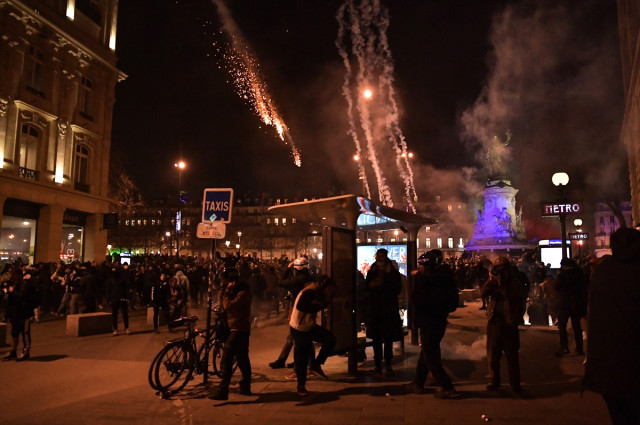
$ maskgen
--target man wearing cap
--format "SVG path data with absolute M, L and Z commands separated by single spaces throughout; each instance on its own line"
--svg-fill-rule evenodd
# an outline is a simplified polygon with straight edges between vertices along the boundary
M 451 398 L 457 394 L 448 375 L 442 366 L 440 344 L 446 330 L 448 316 L 450 309 L 447 303 L 448 294 L 452 291 L 458 292 L 451 271 L 442 265 L 434 252 L 430 251 L 421 255 L 418 260 L 418 270 L 411 273 L 415 276 L 415 284 L 410 299 L 409 310 L 412 326 L 419 328 L 421 347 L 420 356 L 417 363 L 415 380 L 406 386 L 408 390 L 417 394 L 422 394 L 427 377 L 430 372 L 441 389 L 435 394 L 435 398 Z
M 523 288 L 520 282 L 513 277 L 510 261 L 507 257 L 499 256 L 493 262 L 493 266 L 490 272 L 490 277 L 480 290 L 481 297 L 490 297 L 487 307 L 487 353 L 490 375 L 490 382 L 487 386 L 487 390 L 494 391 L 499 389 L 501 384 L 500 369 L 500 362 L 503 351 L 506 355 L 510 385 L 515 392 L 521 392 L 519 358 L 519 348 L 520 344 L 518 326 L 523 323 L 522 298 Z
M 365 287 L 369 297 L 369 306 L 366 324 L 366 333 L 368 338 L 372 339 L 374 355 L 375 373 L 379 375 L 382 373 L 382 359 L 384 358 L 386 366 L 386 371 L 389 375 L 394 372 L 391 365 L 393 356 L 393 341 L 402 339 L 402 325 L 399 313 L 398 297 L 402 288 L 400 273 L 393 265 L 387 255 L 388 251 L 382 247 L 375 254 L 375 262 L 368 271 L 365 282 Z

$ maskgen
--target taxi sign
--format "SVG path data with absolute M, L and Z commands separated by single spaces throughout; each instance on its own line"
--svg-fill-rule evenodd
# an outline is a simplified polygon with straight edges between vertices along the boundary
M 197 230 L 197 238 L 214 239 L 223 239 L 226 234 L 226 226 L 224 223 L 210 222 L 204 222 L 198 223 Z
M 202 222 L 209 222 L 230 223 L 233 199 L 233 189 L 227 188 L 222 189 L 205 189 L 204 193 L 202 211 Z

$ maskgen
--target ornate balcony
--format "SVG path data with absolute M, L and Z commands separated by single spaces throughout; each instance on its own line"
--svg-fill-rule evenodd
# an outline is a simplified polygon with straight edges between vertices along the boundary
M 20 167 L 19 170 L 19 176 L 23 178 L 38 181 L 39 179 L 39 172 L 35 170 L 26 168 L 24 167 Z

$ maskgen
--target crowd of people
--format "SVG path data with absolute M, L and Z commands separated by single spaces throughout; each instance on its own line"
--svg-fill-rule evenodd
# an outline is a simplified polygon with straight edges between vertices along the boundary
M 583 331 L 589 331 L 585 387 L 603 394 L 615 424 L 637 423 L 640 374 L 634 357 L 639 354 L 640 316 L 637 301 L 640 297 L 640 231 L 620 228 L 611 238 L 613 255 L 598 259 L 586 256 L 575 259 L 563 258 L 560 270 L 553 270 L 530 254 L 518 259 L 500 256 L 491 260 L 483 257 L 444 258 L 440 250 L 428 251 L 419 257 L 417 270 L 413 271 L 411 293 L 408 302 L 409 325 L 419 331 L 421 349 L 414 380 L 406 386 L 410 392 L 421 393 L 430 380 L 441 388 L 437 398 L 455 398 L 457 393 L 441 362 L 440 344 L 445 334 L 448 314 L 457 308 L 459 289 L 477 289 L 487 316 L 487 355 L 490 379 L 486 389 L 492 391 L 501 388 L 500 359 L 505 354 L 510 386 L 514 392 L 521 393 L 519 328 L 528 316 L 530 323 L 559 327 L 558 356 L 571 354 L 567 327 L 570 320 L 575 355 L 585 356 Z M 118 320 L 121 313 L 125 333 L 129 334 L 128 312 L 138 307 L 154 307 L 153 328 L 158 331 L 161 311 L 171 332 L 171 320 L 187 313 L 187 306 L 205 304 L 211 281 L 227 313 L 230 331 L 222 358 L 222 381 L 211 398 L 227 400 L 234 357 L 241 372 L 240 393 L 251 395 L 251 366 L 249 358 L 249 340 L 252 322 L 257 318 L 286 313 L 290 327 L 281 354 L 270 366 L 274 368 L 286 367 L 289 354 L 293 348 L 292 378 L 297 380 L 297 393 L 307 395 L 306 382 L 308 373 L 327 379 L 322 367 L 336 344 L 335 336 L 318 322 L 318 314 L 330 305 L 337 283 L 311 266 L 305 256 L 292 261 L 285 257 L 269 262 L 237 256 L 218 257 L 213 260 L 154 256 L 137 258 L 131 265 L 108 259 L 102 263 L 23 264 L 20 260 L 6 264 L 0 275 L 3 309 L 11 327 L 12 349 L 5 359 L 21 361 L 29 358 L 31 343 L 30 324 L 49 312 L 54 317 L 99 310 L 111 305 L 114 336 L 119 334 Z M 366 277 L 358 279 L 358 302 L 362 301 L 367 336 L 372 342 L 376 375 L 388 374 L 392 375 L 393 343 L 404 338 L 398 298 L 402 291 L 402 277 L 384 249 L 379 249 Z M 618 342 L 628 345 L 624 350 L 609 349 Z M 20 336 L 23 341 L 22 354 L 18 355 Z M 621 364 L 632 367 L 622 372 Z M 315 354 L 314 342 L 321 347 Z M 589 314 L 597 319 L 587 321 Z

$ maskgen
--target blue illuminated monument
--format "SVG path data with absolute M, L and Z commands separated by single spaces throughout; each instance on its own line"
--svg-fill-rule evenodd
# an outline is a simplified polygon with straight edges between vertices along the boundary
M 476 251 L 484 254 L 490 251 L 497 251 L 496 254 L 509 253 L 513 255 L 519 255 L 522 250 L 530 249 L 531 245 L 527 243 L 526 231 L 522 223 L 522 207 L 516 213 L 516 195 L 518 190 L 511 185 L 511 181 L 506 178 L 489 178 L 483 191 L 484 199 L 484 209 L 476 209 L 477 221 L 473 229 L 472 237 L 465 247 L 466 251 Z
M 487 149 L 485 166 L 489 176 L 483 193 L 484 199 L 484 208 L 476 209 L 477 221 L 473 229 L 472 237 L 465 247 L 466 250 L 481 253 L 487 253 L 494 252 L 499 255 L 507 253 L 518 256 L 524 250 L 532 248 L 527 242 L 526 232 L 522 222 L 522 208 L 516 213 L 516 195 L 519 191 L 511 185 L 511 181 L 507 176 L 507 164 L 509 157 L 509 146 L 511 139 L 511 134 L 507 132 L 506 142 L 502 142 L 498 137 L 494 137 L 489 144 Z

